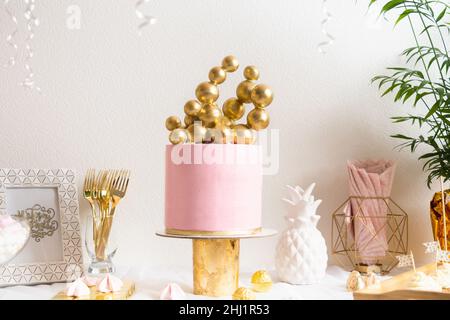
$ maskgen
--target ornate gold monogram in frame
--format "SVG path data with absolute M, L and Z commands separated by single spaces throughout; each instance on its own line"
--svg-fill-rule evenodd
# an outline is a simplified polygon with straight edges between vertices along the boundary
M 62 261 L 37 261 L 29 263 L 10 263 L 0 266 L 0 286 L 61 282 L 74 280 L 82 274 L 82 245 L 80 227 L 78 197 L 75 181 L 75 174 L 73 170 L 67 169 L 0 169 L 0 214 L 15 214 L 23 216 L 29 221 L 31 229 L 31 239 L 35 245 L 40 246 L 49 241 L 62 241 Z M 29 208 L 20 209 L 19 212 L 7 212 L 7 188 L 56 188 L 59 208 L 44 207 L 40 201 Z M 55 237 L 56 232 L 61 233 L 61 237 Z M 59 213 L 59 220 L 56 218 Z
M 28 208 L 24 210 L 19 210 L 16 216 L 23 218 L 25 218 L 30 226 L 31 238 L 38 242 L 42 239 L 46 237 L 51 237 L 59 227 L 58 221 L 56 219 L 56 211 L 52 208 L 47 208 L 36 203 L 32 208 Z

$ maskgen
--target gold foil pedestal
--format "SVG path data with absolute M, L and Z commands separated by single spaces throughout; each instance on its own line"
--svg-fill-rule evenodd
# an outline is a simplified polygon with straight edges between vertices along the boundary
M 240 239 L 193 239 L 193 290 L 194 294 L 218 297 L 231 295 L 237 289 L 239 280 L 239 257 Z
M 276 230 L 262 228 L 259 232 L 255 232 L 246 234 L 206 235 L 200 234 L 174 234 L 166 231 L 157 232 L 156 235 L 163 237 L 185 239 L 192 239 L 193 247 L 193 293 L 197 295 L 201 295 L 213 297 L 218 297 L 231 296 L 239 286 L 239 265 L 240 239 L 259 238 L 272 236 L 277 234 Z

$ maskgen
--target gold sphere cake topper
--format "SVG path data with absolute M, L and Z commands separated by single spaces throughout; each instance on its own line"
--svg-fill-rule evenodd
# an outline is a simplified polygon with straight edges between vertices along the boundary
M 202 107 L 202 105 L 196 100 L 188 100 L 184 106 L 184 111 L 186 115 L 193 116 L 197 116 L 200 111 Z
M 217 122 L 219 121 L 222 116 L 222 112 L 219 107 L 215 104 L 211 103 L 207 103 L 209 104 L 204 104 L 200 112 L 199 113 L 199 117 L 200 119 L 206 127 L 214 127 Z
M 185 128 L 189 127 L 189 126 L 194 124 L 194 122 L 200 120 L 196 117 L 194 117 L 192 116 L 186 115 L 184 118 Z
M 213 67 L 210 71 L 208 75 L 210 81 L 215 84 L 219 84 L 223 83 L 226 79 L 226 77 L 227 75 L 225 70 L 221 67 Z
M 247 66 L 246 68 L 245 66 L 244 73 L 243 71 L 244 77 L 248 80 L 258 80 L 259 78 L 259 70 L 254 66 Z
M 205 133 L 202 142 L 206 144 L 210 143 L 214 143 L 215 139 L 215 134 L 214 129 L 210 128 L 206 128 L 205 131 Z
M 218 86 L 226 81 L 228 73 L 235 72 L 239 67 L 239 63 L 235 56 L 229 55 L 222 60 L 221 65 L 211 68 L 208 74 L 208 81 L 200 83 L 195 90 L 195 99 L 187 101 L 184 106 L 184 125 L 178 116 L 171 116 L 166 119 L 165 127 L 170 131 L 169 140 L 172 144 L 189 143 L 220 143 L 249 144 L 255 143 L 258 131 L 268 127 L 270 120 L 269 115 L 265 108 L 273 102 L 273 92 L 269 86 L 255 83 L 260 77 L 260 73 L 257 67 L 252 65 L 246 66 L 243 71 L 245 80 L 239 83 L 236 89 L 236 97 L 231 97 L 224 102 L 222 108 L 218 107 L 219 90 Z M 236 123 L 246 114 L 245 105 L 250 103 L 254 104 L 254 109 L 247 114 L 247 123 Z
M 228 127 L 224 127 L 220 128 L 216 128 L 216 129 L 219 134 L 218 133 L 218 138 L 216 138 L 215 143 L 220 143 L 224 144 L 229 143 L 233 143 L 233 136 L 232 129 L 231 129 Z
M 173 144 L 178 144 L 185 143 L 190 141 L 190 136 L 188 130 L 180 128 L 177 128 L 170 133 L 169 138 L 170 142 Z
M 229 55 L 222 60 L 222 67 L 225 71 L 229 72 L 233 72 L 237 70 L 239 66 L 239 63 L 235 56 Z
M 250 103 L 252 102 L 251 97 L 251 93 L 256 84 L 253 81 L 249 80 L 245 80 L 239 84 L 236 90 L 236 94 L 239 100 L 245 103 Z
M 273 100 L 273 95 L 272 91 L 269 86 L 262 84 L 260 84 L 255 86 L 251 92 L 251 96 L 250 97 L 252 102 L 256 107 L 263 108 L 269 105 L 270 105 Z
M 256 108 L 249 112 L 247 116 L 247 122 L 249 127 L 257 131 L 267 128 L 269 124 L 270 120 L 268 112 L 264 109 L 258 108 Z
M 256 134 L 255 130 L 249 128 L 245 125 L 241 124 L 240 125 L 234 126 L 232 130 L 233 130 L 233 139 L 235 144 L 253 144 L 256 140 Z
M 194 124 L 190 125 L 187 129 L 189 133 L 191 140 L 192 143 L 203 143 L 204 139 L 205 139 L 206 131 L 207 129 L 200 124 L 196 124 L 194 121 Z
M 222 116 L 219 120 L 217 124 L 216 123 L 216 127 L 223 128 L 221 127 L 226 127 L 231 128 L 233 126 L 233 122 L 226 116 Z
M 167 130 L 171 131 L 176 129 L 180 127 L 181 127 L 181 120 L 176 116 L 171 116 L 166 119 L 165 125 L 167 129 Z
M 201 82 L 197 87 L 195 91 L 196 96 L 199 101 L 203 103 L 211 103 L 215 102 L 218 98 L 219 96 L 219 92 L 218 87 L 214 84 L 210 82 Z
M 224 103 L 222 109 L 225 116 L 232 120 L 237 120 L 241 119 L 245 112 L 245 107 L 243 103 L 236 98 L 228 98 Z

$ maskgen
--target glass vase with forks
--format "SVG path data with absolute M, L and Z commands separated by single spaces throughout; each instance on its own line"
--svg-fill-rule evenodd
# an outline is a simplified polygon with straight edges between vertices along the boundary
M 125 197 L 128 185 L 130 173 L 128 170 L 100 170 L 97 174 L 94 169 L 88 169 L 84 182 L 83 195 L 90 205 L 91 209 L 91 214 L 87 216 L 85 226 L 85 243 L 88 254 L 91 260 L 90 264 L 88 268 L 88 273 L 95 274 L 111 273 L 115 271 L 112 259 L 117 251 L 117 241 L 113 227 L 113 223 L 117 206 L 121 200 Z

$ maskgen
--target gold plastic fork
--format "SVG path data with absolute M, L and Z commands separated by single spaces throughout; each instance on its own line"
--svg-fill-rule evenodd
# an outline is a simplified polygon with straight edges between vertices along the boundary
M 111 193 L 112 207 L 109 215 L 114 217 L 115 209 L 123 197 L 125 197 L 129 181 L 130 174 L 130 170 L 121 170 L 119 174 L 114 180 L 112 184 Z
M 111 229 L 116 207 L 123 197 L 125 197 L 128 185 L 130 173 L 128 170 L 120 170 L 119 174 L 116 171 L 112 178 L 111 186 L 110 191 L 110 198 L 112 203 L 111 207 L 104 220 L 102 226 L 100 241 L 100 247 L 99 251 L 101 252 L 106 249 L 109 236 Z
M 94 199 L 97 203 L 99 209 L 99 213 L 96 219 L 96 231 L 94 234 L 94 240 L 96 256 L 104 259 L 104 252 L 100 251 L 99 252 L 101 239 L 104 220 L 108 210 L 109 206 L 109 198 L 108 179 L 110 175 L 108 170 L 100 170 L 96 178 L 95 183 Z
M 93 227 L 94 239 L 95 239 L 97 235 L 97 231 L 98 219 L 95 207 L 95 203 L 94 203 L 96 199 L 95 190 L 96 185 L 95 180 L 96 180 L 95 173 L 95 169 L 88 169 L 88 170 L 85 177 L 83 189 L 83 194 L 84 198 L 88 201 L 91 207 L 93 219 Z
M 108 170 L 101 170 L 97 178 L 96 186 L 97 188 L 97 197 L 96 199 L 101 212 L 101 216 L 100 220 L 103 220 L 109 207 L 109 200 L 110 200 L 109 196 L 110 192 L 108 187 L 109 183 L 109 180 L 111 176 Z
M 94 198 L 94 194 L 93 196 L 95 185 L 95 169 L 88 169 L 84 182 L 83 191 L 84 198 L 88 201 L 91 206 L 92 210 L 95 211 Z

